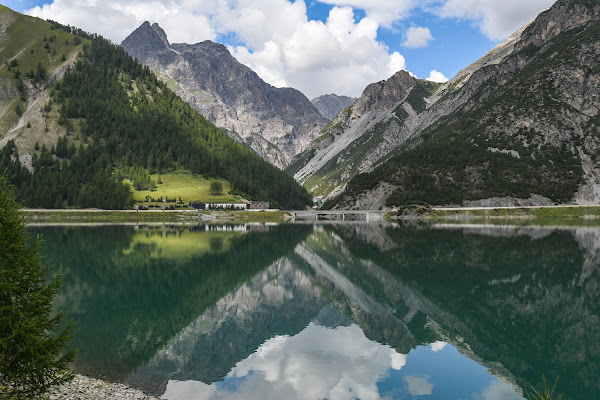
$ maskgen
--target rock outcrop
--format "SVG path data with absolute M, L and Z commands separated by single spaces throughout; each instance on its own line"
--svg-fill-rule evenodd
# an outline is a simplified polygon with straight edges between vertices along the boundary
M 332 120 L 336 116 L 343 110 L 353 104 L 356 98 L 345 96 L 339 96 L 335 94 L 328 94 L 317 97 L 311 100 L 311 102 L 318 110 L 323 116 L 330 120 Z
M 400 145 L 415 132 L 419 119 L 419 115 L 426 107 L 426 99 L 439 88 L 439 84 L 415 78 L 405 71 L 399 71 L 387 80 L 374 83 L 368 86 L 354 103 L 336 116 L 324 130 L 322 135 L 306 150 L 297 156 L 286 170 L 315 194 L 333 197 L 340 192 L 351 178 L 359 173 L 368 171 L 384 159 L 394 149 Z
M 236 60 L 222 44 L 206 41 L 194 44 L 170 44 L 163 30 L 156 24 L 145 22 L 122 42 L 122 46 L 128 53 L 153 70 L 163 79 L 171 84 L 175 92 L 216 125 L 226 131 L 228 135 L 251 148 L 268 161 L 281 168 L 287 166 L 291 159 L 310 144 L 328 122 L 300 91 L 290 88 L 276 88 L 266 83 L 253 71 Z

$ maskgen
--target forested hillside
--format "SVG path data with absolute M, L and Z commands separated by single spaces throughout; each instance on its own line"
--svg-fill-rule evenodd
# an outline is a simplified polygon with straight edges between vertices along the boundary
M 0 151 L 0 167 L 17 188 L 24 205 L 32 207 L 96 207 L 109 209 L 126 208 L 129 204 L 131 195 L 130 188 L 116 179 L 115 169 L 128 166 L 142 166 L 150 171 L 163 171 L 180 168 L 210 177 L 222 177 L 230 182 L 234 192 L 250 199 L 271 201 L 273 205 L 285 208 L 301 208 L 311 200 L 308 193 L 291 178 L 227 136 L 177 96 L 147 68 L 131 58 L 123 49 L 96 35 L 81 35 L 90 40 L 90 44 L 84 44 L 74 65 L 66 71 L 62 80 L 47 88 L 51 96 L 43 111 L 50 115 L 57 115 L 59 125 L 66 129 L 57 146 L 50 149 L 43 145 L 34 153 L 32 161 L 33 173 L 20 164 L 17 146 L 10 140 Z M 28 76 L 20 75 L 15 80 L 30 80 Z
M 450 102 L 461 106 L 413 136 L 386 162 L 369 173 L 356 176 L 347 185 L 346 192 L 330 203 L 330 207 L 362 207 L 378 193 L 385 192 L 387 207 L 414 204 L 449 205 L 478 205 L 480 201 L 538 204 L 570 203 L 593 204 L 600 200 L 600 126 L 599 122 L 600 70 L 600 3 L 580 0 L 558 0 L 552 8 L 544 12 L 522 32 L 511 53 L 497 63 L 482 67 L 469 77 L 461 77 L 467 82 L 459 89 L 454 89 L 461 76 L 440 90 L 439 99 L 427 112 L 434 113 Z

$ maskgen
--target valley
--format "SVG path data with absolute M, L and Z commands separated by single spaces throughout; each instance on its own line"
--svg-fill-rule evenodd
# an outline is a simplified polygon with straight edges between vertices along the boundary
M 119 168 L 140 167 L 153 179 L 180 173 L 197 175 L 206 182 L 219 179 L 227 189 L 220 201 L 269 200 L 280 207 L 300 209 L 313 204 L 309 197 L 325 199 L 327 209 L 395 209 L 414 204 L 437 206 L 566 205 L 571 204 L 592 205 L 600 203 L 599 77 L 598 72 L 599 30 L 598 5 L 580 0 L 561 0 L 444 84 L 417 78 L 402 69 L 383 81 L 369 84 L 358 98 L 329 94 L 309 100 L 299 90 L 270 86 L 251 69 L 235 59 L 228 48 L 216 42 L 171 43 L 158 23 L 144 22 L 122 42 L 121 48 L 107 46 L 102 37 L 56 23 L 38 20 L 2 9 L 1 55 L 6 61 L 0 72 L 3 165 L 28 206 L 51 208 L 96 206 L 111 208 L 130 208 L 135 203 L 147 206 L 145 200 L 155 192 L 126 189 L 130 181 L 110 178 Z M 202 190 L 186 189 L 182 185 L 200 187 L 191 181 L 181 181 L 176 190 L 164 187 L 163 196 L 209 199 Z M 75 166 L 89 164 L 93 160 L 109 172 L 97 183 L 86 182 L 92 171 Z M 94 187 L 112 187 L 114 204 L 93 196 Z M 115 92 L 122 108 L 118 112 L 104 100 L 108 90 Z M 62 177 L 61 189 L 53 183 L 46 191 L 37 188 L 54 175 Z M 111 68 L 117 68 L 109 83 L 97 80 Z M 164 113 L 165 117 L 153 118 L 150 113 Z M 72 186 L 73 178 L 80 183 L 76 190 Z M 91 72 L 90 79 L 80 79 Z
M 272 399 L 451 399 L 524 400 L 542 392 L 544 400 L 580 400 L 600 397 L 600 333 L 600 2 L 596 0 L 540 0 L 507 4 L 466 0 L 424 2 L 324 1 L 86 2 L 27 0 L 0 7 L 0 398 L 96 399 L 101 398 L 185 400 Z

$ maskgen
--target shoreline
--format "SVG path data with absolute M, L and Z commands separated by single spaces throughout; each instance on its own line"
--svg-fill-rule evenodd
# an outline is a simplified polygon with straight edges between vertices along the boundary
M 573 226 L 600 226 L 600 206 L 554 206 L 448 208 L 420 206 L 411 206 L 399 212 L 388 212 L 383 221 L 415 222 L 419 221 L 433 225 L 442 223 L 500 225 Z M 166 223 L 177 224 L 213 223 L 217 224 L 228 223 L 285 223 L 294 222 L 293 212 L 276 210 L 262 211 L 208 211 L 186 210 L 113 210 L 87 209 L 22 209 L 27 225 L 56 224 L 133 224 L 162 224 Z M 320 223 L 342 223 L 344 221 L 323 219 Z
M 433 222 L 451 221 L 457 223 L 465 222 L 468 223 L 483 223 L 489 225 L 527 225 L 550 226 L 600 226 L 600 206 L 557 206 L 535 207 L 528 206 L 526 207 L 507 207 L 485 208 L 478 207 L 474 209 L 432 209 L 426 220 Z
M 90 400 L 101 399 L 105 400 L 114 399 L 149 400 L 159 400 L 159 398 L 152 396 L 146 394 L 142 391 L 120 383 L 112 383 L 98 379 L 82 375 L 77 374 L 72 381 L 53 388 L 44 396 L 51 400 Z
M 162 223 L 243 223 L 281 223 L 290 221 L 293 217 L 287 212 L 278 210 L 260 211 L 210 211 L 182 210 L 111 210 L 89 209 L 21 209 L 27 224 L 44 223 Z
M 387 214 L 391 220 L 408 221 L 420 221 L 432 224 L 446 223 L 467 224 L 534 226 L 600 226 L 600 206 L 596 205 L 590 206 L 537 206 L 509 207 L 483 207 L 461 208 L 450 208 L 419 206 L 408 207 L 400 212 Z

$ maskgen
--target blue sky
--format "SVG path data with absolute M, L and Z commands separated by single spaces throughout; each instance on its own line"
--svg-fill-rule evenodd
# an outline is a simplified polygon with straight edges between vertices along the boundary
M 451 78 L 461 69 L 479 58 L 544 9 L 552 5 L 553 0 L 393 0 L 109 0 L 8 0 L 4 5 L 24 13 L 80 27 L 87 31 L 99 33 L 118 43 L 146 20 L 159 23 L 172 42 L 196 42 L 208 39 L 224 43 L 238 60 L 252 68 L 265 80 L 275 86 L 292 86 L 302 91 L 310 98 L 327 93 L 358 96 L 367 84 L 389 78 L 396 70 L 405 69 L 419 77 L 440 81 Z
M 391 52 L 398 51 L 407 59 L 407 68 L 419 77 L 428 77 L 430 70 L 437 70 L 450 79 L 460 70 L 483 56 L 492 48 L 503 41 L 499 39 L 491 39 L 481 32 L 472 22 L 455 19 L 442 19 L 429 13 L 417 11 L 411 16 L 410 20 L 403 21 L 390 28 L 379 27 L 377 38 L 388 46 Z M 404 40 L 403 33 L 412 26 L 428 26 L 434 39 L 426 47 L 416 48 L 410 48 L 402 46 Z M 320 20 L 325 22 L 330 11 L 333 6 L 313 1 L 308 7 L 308 18 Z M 355 18 L 363 18 L 366 14 L 361 10 L 355 13 Z

